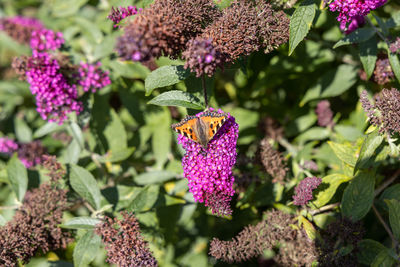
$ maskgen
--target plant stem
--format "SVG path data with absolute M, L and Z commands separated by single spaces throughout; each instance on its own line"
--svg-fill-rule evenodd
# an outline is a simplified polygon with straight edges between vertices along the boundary
M 400 174 L 400 169 L 396 169 L 398 170 L 387 180 L 379 187 L 375 190 L 374 195 L 375 193 L 375 197 L 379 195 L 382 191 L 396 180 Z
M 393 234 L 391 230 L 382 217 L 379 212 L 374 205 L 372 205 L 372 209 L 373 209 L 378 219 L 381 223 L 385 229 L 386 231 L 389 235 L 392 241 L 392 246 L 395 247 L 396 247 L 398 243 Z
M 366 20 L 374 30 L 380 38 L 384 41 L 389 45 L 390 45 L 390 43 L 384 35 L 377 29 L 368 16 L 365 16 Z
M 208 103 L 207 90 L 206 85 L 205 76 L 203 73 L 202 80 L 202 85 L 204 97 L 206 109 L 208 108 Z
M 327 205 L 319 209 L 310 211 L 309 213 L 312 215 L 314 215 L 330 210 L 335 208 L 341 204 L 339 203 L 332 203 L 334 204 Z

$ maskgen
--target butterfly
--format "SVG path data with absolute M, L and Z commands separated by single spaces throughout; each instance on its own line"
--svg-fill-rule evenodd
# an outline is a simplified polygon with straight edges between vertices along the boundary
M 171 126 L 175 131 L 184 136 L 202 145 L 204 149 L 207 149 L 207 145 L 212 139 L 228 118 L 227 114 L 223 113 L 213 112 L 206 112 L 199 116 L 186 116 L 180 123 L 174 124 Z

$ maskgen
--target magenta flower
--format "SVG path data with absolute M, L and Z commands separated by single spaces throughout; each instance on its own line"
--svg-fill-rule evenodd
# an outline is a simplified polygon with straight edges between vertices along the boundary
M 137 14 L 138 10 L 135 6 L 132 6 L 122 7 L 121 6 L 117 8 L 112 7 L 111 11 L 108 17 L 106 17 L 115 23 L 114 27 L 118 27 L 118 23 L 127 17 Z
M 357 29 L 361 27 L 365 24 L 365 20 L 364 16 L 357 16 L 353 17 L 350 23 L 347 28 L 348 29 L 342 28 L 340 29 L 344 30 L 347 35 L 351 33 Z
M 74 111 L 79 114 L 82 110 L 82 104 L 77 99 L 77 90 L 75 84 L 69 85 L 66 78 L 59 72 L 60 67 L 57 61 L 51 58 L 49 54 L 34 51 L 29 61 L 29 69 L 26 73 L 27 80 L 30 85 L 31 93 L 36 96 L 36 103 L 38 112 L 44 120 L 61 124 L 66 120 L 68 114 Z
M 228 114 L 228 118 L 209 143 L 206 150 L 199 144 L 182 135 L 178 135 L 178 142 L 182 145 L 186 152 L 182 160 L 184 175 L 189 181 L 189 190 L 193 195 L 195 201 L 203 203 L 210 208 L 213 214 L 224 215 L 229 215 L 233 212 L 230 207 L 230 202 L 234 192 L 233 187 L 234 177 L 232 173 L 232 168 L 236 161 L 236 144 L 238 136 L 238 125 L 235 121 L 235 118 Z M 199 117 L 203 112 L 195 115 Z M 211 107 L 209 111 L 214 111 Z M 223 113 L 220 109 L 218 113 Z
M 110 84 L 111 82 L 107 72 L 102 71 L 100 67 L 101 63 L 99 62 L 95 65 L 93 65 L 86 63 L 81 62 L 78 70 L 79 72 L 79 78 L 78 82 L 82 87 L 85 92 L 91 91 L 91 92 L 95 93 L 98 89 L 102 89 L 104 87 Z
M 32 50 L 44 51 L 49 50 L 55 50 L 61 47 L 62 44 L 64 44 L 64 40 L 63 35 L 61 32 L 55 32 L 51 30 L 47 29 L 39 29 L 41 30 L 36 30 L 32 32 L 30 43 Z
M 6 137 L 2 137 L 4 138 L 0 138 L 0 153 L 9 154 L 11 154 L 15 152 L 18 148 L 18 144 L 11 139 L 10 139 Z
M 304 179 L 303 179 L 295 189 L 295 195 L 293 196 L 294 202 L 293 201 L 294 204 L 299 206 L 307 204 L 309 201 L 313 199 L 313 195 L 312 194 L 313 190 L 317 188 L 321 183 L 323 179 L 316 177 L 308 177 Z
M 338 11 L 339 13 L 337 19 L 340 23 L 342 29 L 347 29 L 347 24 L 351 22 L 355 17 L 362 16 L 366 16 L 370 11 L 378 8 L 385 4 L 387 0 L 335 0 L 329 5 L 330 11 Z

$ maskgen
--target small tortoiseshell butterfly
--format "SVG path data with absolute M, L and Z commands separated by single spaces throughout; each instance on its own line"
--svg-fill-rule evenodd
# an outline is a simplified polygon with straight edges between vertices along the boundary
M 227 114 L 223 113 L 213 112 L 206 112 L 199 116 L 186 116 L 180 123 L 174 124 L 171 126 L 175 131 L 184 136 L 202 145 L 204 149 L 207 149 L 208 142 L 212 139 L 228 118 Z

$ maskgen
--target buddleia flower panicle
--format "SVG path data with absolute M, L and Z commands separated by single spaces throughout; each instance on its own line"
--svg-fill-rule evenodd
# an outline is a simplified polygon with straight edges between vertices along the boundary
M 377 60 L 376 63 L 372 79 L 378 84 L 382 85 L 386 84 L 390 82 L 394 79 L 394 74 L 388 58 L 387 55 L 380 55 Z
M 11 154 L 15 152 L 18 148 L 18 144 L 16 142 L 11 139 L 6 137 L 2 137 L 1 139 L 0 137 L 0 153 L 7 154 Z
M 343 28 L 343 25 L 341 25 L 341 28 L 347 35 L 351 33 L 357 29 L 363 26 L 366 22 L 364 16 L 360 16 L 358 15 L 354 17 L 353 17 L 350 22 L 347 28 Z
M 301 168 L 312 171 L 318 171 L 318 166 L 314 161 L 310 160 L 306 160 L 301 166 Z
M 19 261 L 26 263 L 39 252 L 46 253 L 52 250 L 63 248 L 64 250 L 68 243 L 72 241 L 70 233 L 62 230 L 59 226 L 62 222 L 63 213 L 68 207 L 66 195 L 68 191 L 58 188 L 57 182 L 59 180 L 51 178 L 52 183 L 45 183 L 36 188 L 26 192 L 22 206 L 16 212 L 12 220 L 2 227 L 0 227 L 0 266 L 6 266 L 15 267 L 19 266 Z M 59 168 L 62 166 L 58 165 L 54 168 Z M 52 163 L 45 163 L 48 165 Z
M 366 112 L 371 124 L 372 124 L 379 128 L 381 133 L 387 132 L 390 136 L 395 133 L 400 133 L 400 93 L 397 89 L 393 88 L 391 90 L 387 89 L 384 89 L 379 93 L 374 96 L 374 104 L 369 101 L 367 92 L 364 90 L 360 96 L 360 101 L 365 112 Z
M 168 56 L 172 58 L 177 58 L 185 48 L 187 42 L 202 32 L 204 27 L 212 21 L 220 13 L 212 0 L 194 0 L 190 1 L 176 0 L 156 0 L 153 4 L 139 12 L 132 21 L 124 27 L 124 35 L 117 40 L 116 48 L 119 54 L 123 59 L 144 62 L 162 56 Z
M 400 53 L 400 37 L 397 37 L 395 41 L 393 41 L 390 45 L 390 51 L 393 53 Z
M 51 30 L 47 29 L 40 29 L 32 32 L 30 43 L 32 50 L 42 51 L 55 50 L 59 49 L 64 43 L 65 42 L 63 36 L 64 35 L 60 32 L 55 32 Z
M 316 108 L 315 111 L 316 115 L 317 113 L 318 121 L 318 125 L 322 127 L 331 127 L 334 125 L 333 118 L 333 113 L 330 107 L 330 102 L 327 100 L 323 100 L 318 103 Z
M 127 17 L 135 15 L 138 13 L 138 8 L 137 10 L 136 6 L 131 6 L 123 7 L 119 6 L 121 7 L 112 7 L 111 11 L 107 18 L 112 21 L 113 21 L 114 25 L 114 27 L 119 27 L 119 25 L 118 25 L 121 21 Z
M 277 141 L 283 137 L 284 135 L 284 130 L 283 128 L 278 121 L 271 117 L 267 116 L 260 120 L 258 127 L 265 135 L 266 138 L 271 139 L 275 141 Z
M 306 177 L 296 186 L 295 191 L 295 195 L 293 195 L 293 203 L 298 206 L 305 205 L 311 200 L 313 199 L 313 190 L 314 190 L 322 183 L 322 179 L 317 177 Z
M 329 224 L 326 229 L 321 231 L 321 239 L 316 239 L 316 244 L 320 253 L 318 258 L 319 266 L 325 267 L 334 266 L 340 266 L 349 267 L 358 266 L 359 264 L 357 260 L 358 247 L 359 243 L 363 238 L 365 234 L 365 230 L 361 222 L 353 222 L 347 218 L 341 218 Z M 347 253 L 337 253 L 344 248 L 348 248 L 350 247 L 353 249 Z
M 12 38 L 21 44 L 25 44 L 29 45 L 31 40 L 32 32 L 39 30 L 44 29 L 43 24 L 38 20 L 34 18 L 25 17 L 21 16 L 14 16 L 16 17 L 0 18 L 0 30 L 3 31 Z
M 41 52 L 33 51 L 32 57 L 30 58 L 29 69 L 26 73 L 27 81 L 30 85 L 30 89 L 33 95 L 35 95 L 37 108 L 38 112 L 44 120 L 61 124 L 67 119 L 67 115 L 72 112 L 80 113 L 83 109 L 82 105 L 78 100 L 78 92 L 75 84 L 69 84 L 66 78 L 60 72 L 60 66 L 57 61 L 45 52 Z
M 43 156 L 48 154 L 46 148 L 42 145 L 41 141 L 37 140 L 27 143 L 18 143 L 6 137 L 4 138 L 0 138 L 0 152 L 9 156 L 16 152 L 19 159 L 24 164 L 26 168 L 30 168 L 40 164 L 44 161 Z
M 285 14 L 281 11 L 276 11 L 272 9 L 271 5 L 260 0 L 255 2 L 247 0 L 243 1 L 233 1 L 231 5 L 223 10 L 223 14 L 205 29 L 203 33 L 190 42 L 188 44 L 183 56 L 186 61 L 185 68 L 189 68 L 199 76 L 206 74 L 211 77 L 217 68 L 222 68 L 225 63 L 232 62 L 242 56 L 246 56 L 264 47 L 266 54 L 283 43 L 287 42 L 289 35 L 289 20 Z
M 380 7 L 385 4 L 387 0 L 333 0 L 329 5 L 330 11 L 335 12 L 335 11 L 339 12 L 337 19 L 340 23 L 340 27 L 343 29 L 347 29 L 348 24 L 355 18 L 362 16 L 363 17 L 367 15 L 372 11 Z
M 98 235 L 100 235 L 107 251 L 107 262 L 115 264 L 119 266 L 138 266 L 149 267 L 158 266 L 157 262 L 151 253 L 148 247 L 148 243 L 141 236 L 139 224 L 137 220 L 133 214 L 125 212 L 123 212 L 121 220 L 116 218 L 112 219 L 106 216 L 101 224 L 97 225 L 95 230 Z
M 283 184 L 285 180 L 286 174 L 288 170 L 285 160 L 281 153 L 273 148 L 269 142 L 268 138 L 264 138 L 260 143 L 259 154 L 261 162 L 269 175 L 273 178 L 272 183 L 278 183 Z
M 293 227 L 291 225 L 296 223 L 294 216 L 285 213 L 281 211 L 270 211 L 265 214 L 267 218 L 255 225 L 246 226 L 241 232 L 230 241 L 223 241 L 215 238 L 211 241 L 209 254 L 217 259 L 230 263 L 246 261 L 263 254 L 265 250 L 275 249 L 277 252 L 273 259 L 280 266 L 310 266 L 313 261 L 317 258 L 318 253 L 315 247 L 304 232 Z
M 108 72 L 104 72 L 104 71 L 100 69 L 101 64 L 99 61 L 98 63 L 94 65 L 82 62 L 81 62 L 78 70 L 79 74 L 78 84 L 82 86 L 83 91 L 87 92 L 90 91 L 94 93 L 98 90 L 103 88 L 108 85 L 112 83 L 108 75 Z
M 213 213 L 220 216 L 225 215 L 229 215 L 233 212 L 230 207 L 230 202 L 234 193 L 233 187 L 234 179 L 232 172 L 232 168 L 235 164 L 237 155 L 236 149 L 236 145 L 238 137 L 238 125 L 235 121 L 235 118 L 228 114 L 228 118 L 209 143 L 206 150 L 199 144 L 182 135 L 178 135 L 178 143 L 182 145 L 186 152 L 182 160 L 184 175 L 188 180 L 189 191 L 192 193 L 196 202 L 204 203 Z M 199 117 L 204 111 L 195 115 Z M 223 110 L 218 110 L 217 113 L 223 113 Z M 211 107 L 208 111 L 215 111 Z
M 34 50 L 31 57 L 24 56 L 14 59 L 12 66 L 22 79 L 26 79 L 30 86 L 31 93 L 35 96 L 37 111 L 44 120 L 61 124 L 68 118 L 68 114 L 74 112 L 78 114 L 83 110 L 83 105 L 79 98 L 80 96 L 78 91 L 81 87 L 84 92 L 90 91 L 94 92 L 105 87 L 111 83 L 108 73 L 100 69 L 101 63 L 94 64 L 82 63 L 78 66 L 71 63 L 68 57 L 60 53 L 55 53 L 41 52 Z

